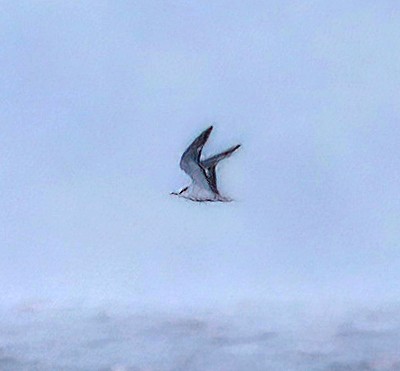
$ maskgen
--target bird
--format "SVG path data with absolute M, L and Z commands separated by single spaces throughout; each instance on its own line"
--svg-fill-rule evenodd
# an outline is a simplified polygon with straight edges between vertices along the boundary
M 180 168 L 190 177 L 192 181 L 190 185 L 183 188 L 177 192 L 171 192 L 171 195 L 179 196 L 192 201 L 201 202 L 229 202 L 233 199 L 221 195 L 217 187 L 216 168 L 220 161 L 228 157 L 242 146 L 239 144 L 231 147 L 220 153 L 205 159 L 201 159 L 202 150 L 214 127 L 210 126 L 199 135 L 189 146 L 184 152 L 180 160 Z

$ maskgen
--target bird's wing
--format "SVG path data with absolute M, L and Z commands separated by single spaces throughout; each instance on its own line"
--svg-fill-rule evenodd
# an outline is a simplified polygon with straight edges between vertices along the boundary
M 217 167 L 213 166 L 206 169 L 205 168 L 206 177 L 211 189 L 212 189 L 214 193 L 219 194 L 218 188 L 217 187 L 216 168 Z
M 207 169 L 217 165 L 219 161 L 220 161 L 228 157 L 241 146 L 240 144 L 232 147 L 218 154 L 204 160 L 200 162 L 202 166 Z
M 212 190 L 208 180 L 204 169 L 200 162 L 200 158 L 202 150 L 213 128 L 212 126 L 211 126 L 200 134 L 189 146 L 185 151 L 182 156 L 180 162 L 180 166 L 183 171 L 190 176 L 194 183 L 204 189 L 208 190 Z
M 225 151 L 211 157 L 202 161 L 201 160 L 201 165 L 205 170 L 206 171 L 207 179 L 211 187 L 215 193 L 219 193 L 217 188 L 216 169 L 218 162 L 228 157 L 242 145 L 237 145 L 230 148 Z

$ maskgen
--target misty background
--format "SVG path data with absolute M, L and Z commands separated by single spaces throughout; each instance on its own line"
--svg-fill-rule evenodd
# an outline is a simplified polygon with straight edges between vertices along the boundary
M 400 188 L 400 110 L 398 105 L 400 80 L 399 16 L 400 5 L 392 1 L 280 2 L 221 2 L 208 3 L 156 1 L 6 2 L 1 3 L 1 121 L 0 296 L 6 300 L 25 298 L 111 298 L 172 303 L 237 299 L 338 296 L 395 298 L 399 296 Z M 212 122 L 216 127 L 205 149 L 205 155 L 240 142 L 244 148 L 222 164 L 219 173 L 221 189 L 238 201 L 231 204 L 194 204 L 168 196 L 189 181 L 178 165 L 181 154 L 192 138 Z
M 113 302 L 154 309 L 252 307 L 266 303 L 306 302 L 324 308 L 357 302 L 376 308 L 382 303 L 396 302 L 400 294 L 400 198 L 400 113 L 399 98 L 400 76 L 400 3 L 392 0 L 372 1 L 161 1 L 0 1 L 0 306 L 34 307 L 40 303 L 95 306 Z M 211 123 L 215 127 L 203 154 L 212 154 L 240 142 L 240 150 L 219 166 L 220 191 L 236 200 L 232 204 L 197 204 L 168 195 L 188 184 L 190 180 L 179 168 L 179 159 L 186 146 Z

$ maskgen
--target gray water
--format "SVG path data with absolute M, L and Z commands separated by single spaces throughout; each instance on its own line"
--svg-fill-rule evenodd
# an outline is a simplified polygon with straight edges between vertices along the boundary
M 110 304 L 96 307 L 86 307 L 78 305 L 62 306 L 42 302 L 22 304 L 2 309 L 0 320 L 0 371 L 44 370 L 76 371 L 81 370 L 140 371 L 179 371 L 215 370 L 219 371 L 300 370 L 400 370 L 400 307 L 394 305 L 363 307 L 349 307 L 345 309 L 327 305 L 323 308 L 297 304 L 261 305 L 242 304 L 231 308 L 215 308 L 201 311 L 188 308 L 177 310 L 166 309 L 156 311 L 150 308 Z

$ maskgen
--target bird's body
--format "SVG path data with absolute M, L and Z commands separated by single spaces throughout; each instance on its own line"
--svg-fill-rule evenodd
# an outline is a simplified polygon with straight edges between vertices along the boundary
M 191 177 L 192 183 L 188 186 L 184 188 L 179 192 L 173 192 L 172 194 L 194 201 L 201 202 L 213 202 L 217 201 L 224 202 L 228 202 L 232 200 L 219 194 L 217 186 L 216 177 L 216 167 L 220 160 L 228 157 L 241 146 L 237 145 L 221 153 L 204 160 L 201 160 L 201 152 L 213 128 L 212 126 L 211 126 L 200 134 L 185 151 L 182 156 L 180 162 L 181 169 Z

